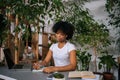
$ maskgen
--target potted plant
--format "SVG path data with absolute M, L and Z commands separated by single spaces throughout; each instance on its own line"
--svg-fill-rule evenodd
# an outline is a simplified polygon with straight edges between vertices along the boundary
M 32 28 L 32 42 L 31 40 L 32 49 L 35 54 L 35 57 L 38 61 L 38 49 L 39 33 L 42 34 L 41 32 L 41 28 L 44 28 L 47 22 L 48 22 L 48 24 L 55 19 L 58 18 L 58 17 L 63 10 L 64 10 L 64 6 L 62 0 L 45 0 L 41 1 L 37 0 L 14 0 L 6 1 L 0 0 L 0 13 L 2 12 L 3 15 L 5 15 L 7 20 L 9 20 L 9 23 L 14 23 L 15 27 L 14 31 L 15 35 L 14 43 L 15 47 L 16 48 L 14 52 L 15 52 L 15 55 L 14 56 L 15 60 L 14 60 L 16 64 L 19 62 L 19 56 L 22 52 L 21 51 L 23 50 L 21 45 L 23 41 L 27 42 L 26 43 L 26 47 L 28 47 L 29 38 L 28 37 L 28 27 Z M 14 14 L 15 16 L 11 21 L 11 15 Z M 26 36 L 24 37 L 27 39 L 23 40 L 22 41 L 22 36 Z M 46 17 L 50 18 L 48 19 L 50 20 L 46 20 Z M 10 41 L 9 39 L 8 41 Z
M 88 9 L 83 8 L 83 6 L 84 5 L 80 4 L 81 0 L 79 0 L 72 2 L 72 1 L 67 5 L 69 5 L 68 8 L 69 6 L 68 10 L 65 11 L 67 11 L 63 18 L 65 19 L 63 20 L 65 20 L 72 23 L 73 25 L 74 23 L 75 29 L 75 35 L 73 36 L 74 38 L 72 39 L 72 43 L 73 42 L 77 45 L 81 44 L 80 45 L 81 47 L 87 50 L 93 49 L 92 50 L 93 53 L 91 54 L 94 56 L 93 60 L 94 66 L 93 64 L 94 68 L 94 71 L 97 72 L 97 56 L 100 50 L 101 46 L 104 46 L 102 47 L 109 45 L 110 43 L 108 38 L 109 34 L 109 30 L 107 29 L 107 25 L 106 27 L 103 23 L 100 24 L 95 20 L 93 18 L 90 14 Z
M 83 70 L 81 71 L 85 70 L 89 70 L 89 64 L 91 60 L 91 54 L 90 54 L 85 51 L 79 51 L 78 49 L 77 54 L 77 58 L 79 62 L 80 60 L 81 65 L 80 70 Z
M 106 54 L 100 57 L 97 57 L 101 60 L 100 61 L 98 64 L 99 69 L 103 68 L 104 69 L 103 76 L 104 80 L 112 80 L 113 78 L 113 73 L 111 71 L 113 67 L 118 67 L 117 61 L 114 60 L 117 59 L 112 56 L 114 55 L 110 55 Z
M 65 80 L 65 78 L 63 74 L 59 73 L 54 73 L 53 76 L 53 80 Z

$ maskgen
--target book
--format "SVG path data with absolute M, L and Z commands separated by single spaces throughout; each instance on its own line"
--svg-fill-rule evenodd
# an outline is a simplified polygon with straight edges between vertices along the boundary
M 93 72 L 89 71 L 71 71 L 70 73 L 69 71 L 68 78 L 87 78 L 91 79 L 96 78 L 96 77 Z

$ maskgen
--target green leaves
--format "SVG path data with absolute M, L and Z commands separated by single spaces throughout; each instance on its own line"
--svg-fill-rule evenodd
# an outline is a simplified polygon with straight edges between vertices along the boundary
M 36 17 L 37 19 L 39 15 L 39 18 L 42 17 L 42 20 L 49 14 L 50 19 L 53 15 L 53 12 L 55 12 L 54 15 L 59 16 L 61 11 L 65 8 L 64 7 L 63 4 L 61 0 L 30 0 L 26 1 L 22 0 L 10 0 L 2 1 L 4 0 L 0 1 L 0 3 L 4 3 L 4 5 L 0 4 L 1 7 L 5 7 L 5 10 L 7 10 L 7 13 L 15 14 L 16 16 L 16 13 L 19 17 L 19 22 L 23 22 L 25 20 L 29 22 L 27 23 L 29 23 L 36 20 Z M 42 21 L 43 25 L 44 25 L 44 24 Z
M 59 79 L 64 78 L 64 75 L 60 73 L 55 73 L 54 72 L 53 77 Z
M 118 51 L 119 54 L 120 50 L 120 39 L 119 41 L 120 37 L 120 0 L 107 0 L 106 7 L 107 10 L 109 14 L 110 19 L 109 20 L 109 25 L 112 25 L 114 30 L 115 28 L 116 30 L 116 32 L 118 36 L 116 36 L 116 47 Z
M 106 7 L 107 10 L 109 14 L 109 17 L 112 19 L 109 20 L 109 24 L 112 25 L 113 25 L 117 28 L 118 27 L 120 27 L 120 19 L 119 14 L 120 16 L 120 10 L 119 12 L 120 8 L 120 1 L 118 0 L 107 0 Z
M 77 58 L 79 62 L 80 60 L 81 66 L 82 69 L 80 70 L 88 70 L 90 61 L 91 61 L 91 56 L 93 56 L 85 51 L 83 51 L 77 50 Z
M 63 4 L 61 0 L 0 0 L 0 12 L 7 17 L 6 14 L 9 15 L 7 14 L 14 15 L 12 14 L 17 15 L 18 15 L 18 23 L 19 23 L 17 27 L 15 27 L 16 29 L 14 31 L 19 33 L 20 31 L 24 32 L 21 34 L 24 34 L 25 37 L 25 33 L 26 35 L 27 33 L 27 28 L 23 28 L 29 26 L 29 25 L 33 25 L 31 26 L 35 28 L 33 29 L 37 29 L 33 31 L 40 31 L 40 28 L 43 27 L 44 27 L 45 23 L 48 23 L 46 22 L 45 22 L 45 18 L 46 16 L 49 17 L 48 24 L 49 24 L 51 20 L 56 18 L 56 20 L 58 20 L 57 17 L 58 19 L 61 12 L 62 12 L 64 8 Z M 27 34 L 26 36 L 25 38 L 26 38 L 29 36 Z M 14 23 L 15 21 L 15 16 L 14 18 Z M 25 32 L 21 30 L 25 30 L 26 34 Z M 11 20 L 8 21 L 12 22 Z
M 88 10 L 83 8 L 83 6 L 77 3 L 72 2 L 68 5 L 67 5 L 65 9 L 66 9 L 66 11 L 64 15 L 63 16 L 63 20 L 65 20 L 72 23 L 75 27 L 75 35 L 72 37 L 74 37 L 72 41 L 74 42 L 74 41 L 78 43 L 83 46 L 85 45 L 89 45 L 91 47 L 95 47 L 99 48 L 99 46 L 104 46 L 102 45 L 106 46 L 110 43 L 107 42 L 109 41 L 108 36 L 109 38 L 109 30 L 106 28 L 108 27 L 103 24 L 99 24 L 97 21 L 96 22 L 93 18 L 89 13 Z M 70 7 L 67 7 L 68 6 Z
M 111 70 L 113 66 L 118 67 L 117 62 L 116 62 L 114 57 L 112 56 L 114 55 L 110 55 L 106 54 L 108 55 L 104 55 L 100 57 L 97 57 L 101 60 L 100 61 L 98 65 L 99 69 L 103 68 L 101 67 L 106 68 L 104 70 L 108 72 L 110 72 L 110 70 Z

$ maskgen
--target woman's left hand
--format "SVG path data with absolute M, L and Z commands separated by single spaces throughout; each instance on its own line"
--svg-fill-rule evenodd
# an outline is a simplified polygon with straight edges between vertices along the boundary
M 48 67 L 47 67 L 43 69 L 43 72 L 48 73 L 55 72 L 56 71 L 56 67 L 52 66 Z

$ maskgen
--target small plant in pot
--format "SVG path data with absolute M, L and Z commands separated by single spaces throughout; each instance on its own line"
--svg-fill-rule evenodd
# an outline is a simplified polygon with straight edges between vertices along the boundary
M 100 57 L 98 57 L 100 61 L 98 64 L 99 69 L 103 69 L 102 68 L 104 69 L 103 75 L 103 79 L 106 80 L 113 80 L 114 78 L 114 76 L 112 72 L 111 71 L 113 67 L 118 67 L 117 61 L 114 60 L 117 59 L 112 56 L 114 55 L 108 55 L 108 51 L 107 53 L 106 51 L 107 54 L 104 55 Z
M 65 80 L 65 78 L 63 74 L 59 73 L 54 73 L 53 76 L 53 80 Z

